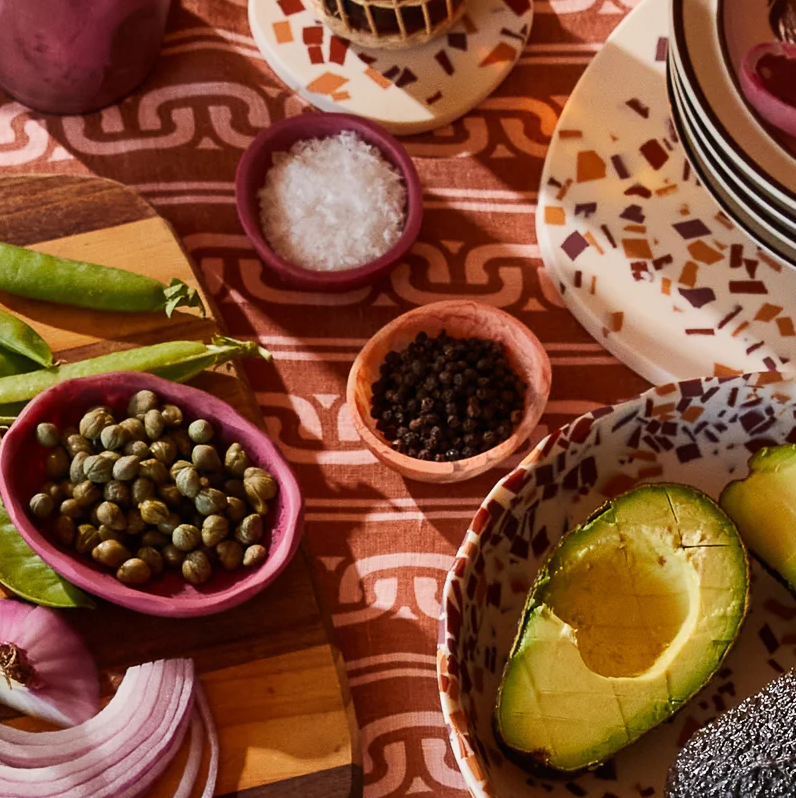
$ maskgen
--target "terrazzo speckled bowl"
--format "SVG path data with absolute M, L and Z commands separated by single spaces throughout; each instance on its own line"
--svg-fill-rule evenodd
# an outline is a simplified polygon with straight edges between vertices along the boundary
M 425 482 L 448 483 L 470 479 L 496 466 L 512 454 L 527 438 L 537 424 L 546 405 L 551 383 L 551 367 L 546 352 L 533 332 L 511 315 L 497 308 L 468 300 L 450 300 L 419 307 L 400 316 L 377 332 L 360 352 L 348 374 L 347 401 L 355 428 L 364 442 L 377 458 L 405 477 Z M 395 452 L 377 430 L 370 413 L 372 394 L 371 384 L 379 379 L 379 369 L 389 351 L 404 349 L 422 330 L 432 337 L 444 331 L 454 338 L 480 337 L 501 343 L 514 372 L 528 384 L 523 417 L 510 436 L 500 444 L 477 456 L 457 461 L 440 463 L 425 461 Z
M 191 617 L 216 613 L 242 603 L 271 584 L 284 569 L 297 551 L 303 527 L 303 502 L 297 482 L 287 462 L 267 435 L 226 403 L 201 390 L 138 372 L 120 372 L 66 381 L 45 391 L 29 403 L 4 437 L 0 449 L 0 494 L 10 517 L 19 533 L 41 558 L 63 577 L 88 592 L 117 604 L 145 614 L 176 617 Z M 170 572 L 144 586 L 132 587 L 120 583 L 113 574 L 93 561 L 59 544 L 49 532 L 47 522 L 34 521 L 27 508 L 30 499 L 45 481 L 44 462 L 48 451 L 35 440 L 35 426 L 44 421 L 54 423 L 62 430 L 67 426 L 76 426 L 89 407 L 104 404 L 114 409 L 117 418 L 125 417 L 129 396 L 142 389 L 152 389 L 165 402 L 176 404 L 183 410 L 187 421 L 202 417 L 215 426 L 217 440 L 225 443 L 240 442 L 254 463 L 272 473 L 280 489 L 265 518 L 270 551 L 267 560 L 257 568 L 233 572 L 217 571 L 206 585 L 194 588 L 177 573 Z
M 282 120 L 262 131 L 250 145 L 240 160 L 236 175 L 236 201 L 239 218 L 246 234 L 265 265 L 285 283 L 303 289 L 318 291 L 347 291 L 367 285 L 391 271 L 418 237 L 423 215 L 422 192 L 417 172 L 410 157 L 401 143 L 378 124 L 354 115 L 323 113 L 308 113 Z M 272 165 L 273 153 L 287 151 L 296 141 L 334 136 L 344 131 L 352 131 L 365 141 L 377 148 L 402 176 L 407 190 L 406 220 L 402 235 L 393 247 L 377 259 L 356 268 L 337 271 L 318 271 L 304 268 L 283 259 L 272 249 L 262 231 L 258 194 L 265 182 L 265 175 Z
M 437 671 L 442 708 L 454 754 L 471 794 L 477 798 L 569 798 L 573 795 L 589 798 L 649 796 L 663 798 L 667 770 L 691 733 L 719 713 L 758 691 L 783 670 L 796 666 L 796 650 L 792 644 L 796 603 L 788 591 L 754 561 L 752 565 L 751 611 L 739 638 L 716 677 L 669 721 L 654 729 L 594 773 L 554 781 L 527 773 L 509 761 L 494 740 L 492 720 L 498 686 L 529 590 L 544 559 L 564 532 L 582 522 L 602 503 L 642 482 L 670 481 L 696 486 L 716 498 L 728 481 L 747 475 L 747 459 L 762 446 L 796 442 L 796 376 L 766 372 L 733 378 L 709 378 L 659 386 L 624 404 L 597 409 L 547 436 L 513 472 L 499 482 L 487 496 L 470 525 L 444 585 L 437 652 Z

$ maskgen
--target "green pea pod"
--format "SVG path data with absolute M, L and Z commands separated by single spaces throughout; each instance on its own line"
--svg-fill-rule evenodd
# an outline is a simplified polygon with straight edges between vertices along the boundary
M 0 309 L 0 347 L 27 358 L 44 367 L 53 366 L 53 354 L 46 342 L 36 331 L 18 317 L 12 314 Z M 18 373 L 13 370 L 9 373 Z
M 197 291 L 176 278 L 167 286 L 155 279 L 136 273 L 92 263 L 67 259 L 0 242 L 0 289 L 14 295 L 63 304 L 100 310 L 122 312 L 151 312 L 164 311 L 169 318 L 179 306 L 198 307 L 204 317 L 205 309 Z
M 40 364 L 34 362 L 28 358 L 10 351 L 0 349 L 0 377 L 27 373 L 42 368 Z
M 89 596 L 62 578 L 41 560 L 19 534 L 11 522 L 2 504 L 0 504 L 0 583 L 20 597 L 37 604 L 50 607 L 95 607 L 94 603 Z
M 19 375 L 0 378 L 0 406 L 4 411 L 0 415 L 7 416 L 16 415 L 16 409 L 5 407 L 10 404 L 23 403 L 56 384 L 68 379 L 106 373 L 114 371 L 140 371 L 157 374 L 173 381 L 184 382 L 195 376 L 207 367 L 221 364 L 237 357 L 260 356 L 267 360 L 271 359 L 270 353 L 253 341 L 241 341 L 216 335 L 209 345 L 198 341 L 174 341 L 115 352 L 98 357 Z

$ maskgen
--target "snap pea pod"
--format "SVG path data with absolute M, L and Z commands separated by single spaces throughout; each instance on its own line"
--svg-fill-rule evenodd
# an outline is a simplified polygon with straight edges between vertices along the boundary
M 175 277 L 168 286 L 150 277 L 120 269 L 87 262 L 67 259 L 0 242 L 0 289 L 14 295 L 62 304 L 99 310 L 123 312 L 149 312 L 164 311 L 169 318 L 175 309 L 182 306 L 199 308 L 204 317 L 205 309 L 197 291 Z
M 0 583 L 17 595 L 34 603 L 50 607 L 95 607 L 94 602 L 84 593 L 61 577 L 47 565 L 41 559 L 27 544 L 14 527 L 1 502 L 0 504 Z
M 0 350 L 0 377 L 3 377 L 16 374 L 23 374 L 43 367 L 39 364 L 34 362 L 28 358 L 11 351 L 5 350 Z
M 140 371 L 152 373 L 181 382 L 186 381 L 208 367 L 222 364 L 234 358 L 260 356 L 270 360 L 272 355 L 253 341 L 243 341 L 215 335 L 210 344 L 197 341 L 174 341 L 115 352 L 97 357 L 25 374 L 0 378 L 0 408 L 11 403 L 26 402 L 43 391 L 64 380 L 116 371 Z M 4 415 L 15 415 L 10 412 Z
M 31 327 L 15 315 L 0 309 L 0 347 L 29 359 L 44 367 L 53 366 L 53 354 L 45 340 Z M 8 373 L 18 373 L 13 365 Z

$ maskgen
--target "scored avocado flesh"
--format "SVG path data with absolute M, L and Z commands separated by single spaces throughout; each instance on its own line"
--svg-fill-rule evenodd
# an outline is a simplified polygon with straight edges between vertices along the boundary
M 749 461 L 750 474 L 744 479 L 732 482 L 726 486 L 720 497 L 720 504 L 735 523 L 746 544 L 753 553 L 786 582 L 792 590 L 796 589 L 796 445 L 783 445 L 759 450 Z
M 529 762 L 564 771 L 574 771 L 597 765 L 672 714 L 710 679 L 736 636 L 747 607 L 748 567 L 745 552 L 732 523 L 711 499 L 699 491 L 679 485 L 661 484 L 640 487 L 606 504 L 583 525 L 569 532 L 550 556 L 531 591 L 499 691 L 495 717 L 498 740 L 511 753 Z

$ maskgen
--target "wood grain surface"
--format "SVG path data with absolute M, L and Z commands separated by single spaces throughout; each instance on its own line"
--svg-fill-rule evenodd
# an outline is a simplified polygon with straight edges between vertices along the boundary
M 331 625 L 318 603 L 309 552 L 305 546 L 275 584 L 248 603 L 221 614 L 195 619 L 170 619 L 144 616 L 100 601 L 96 610 L 69 610 L 68 617 L 83 634 L 103 673 L 103 693 L 109 697 L 127 666 L 158 658 L 189 655 L 196 662 L 220 732 L 221 764 L 216 795 L 252 798 L 344 798 L 361 795 L 361 772 L 356 724 L 340 655 L 330 641 Z M 96 178 L 33 175 L 0 178 L 0 240 L 55 254 L 83 259 L 147 274 L 165 281 L 174 276 L 200 288 L 190 263 L 167 223 L 135 192 L 115 182 Z M 58 306 L 0 294 L 0 303 L 25 319 L 43 335 L 59 358 L 70 361 L 136 345 L 181 338 L 208 340 L 217 327 L 215 308 L 203 293 L 211 317 L 203 320 L 194 310 L 176 313 L 170 321 L 160 314 L 108 314 Z M 253 393 L 236 369 L 222 373 L 205 373 L 193 383 L 223 398 L 261 425 L 262 421 Z M 184 749 L 150 794 L 151 798 L 172 796 L 186 755 Z M 8 721 L 23 728 L 43 728 L 25 717 Z

